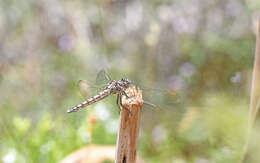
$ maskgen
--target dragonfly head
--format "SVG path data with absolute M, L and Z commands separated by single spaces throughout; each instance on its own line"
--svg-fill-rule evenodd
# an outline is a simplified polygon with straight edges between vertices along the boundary
M 122 78 L 121 80 L 126 87 L 130 86 L 131 82 L 130 80 L 126 78 Z

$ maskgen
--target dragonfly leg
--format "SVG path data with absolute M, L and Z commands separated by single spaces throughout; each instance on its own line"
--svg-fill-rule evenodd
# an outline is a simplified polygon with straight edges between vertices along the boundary
M 129 97 L 125 91 L 123 91 L 123 93 L 128 99 Z
M 122 105 L 122 93 L 120 93 L 119 96 L 119 103 L 121 107 Z
M 121 100 L 120 94 L 117 94 L 117 102 L 116 102 L 119 109 L 119 114 L 121 110 L 120 106 L 121 104 L 121 102 L 120 98 Z M 119 102 L 120 102 L 120 103 L 119 104 Z
M 120 106 L 122 106 L 122 94 L 123 94 L 128 98 L 129 98 L 125 92 L 123 90 L 123 93 L 120 93 L 119 96 L 120 102 Z M 127 108 L 126 108 L 129 114 L 131 114 L 131 111 Z M 124 106 L 124 108 L 125 108 L 125 107 Z M 120 110 L 121 110 L 121 109 L 120 108 Z

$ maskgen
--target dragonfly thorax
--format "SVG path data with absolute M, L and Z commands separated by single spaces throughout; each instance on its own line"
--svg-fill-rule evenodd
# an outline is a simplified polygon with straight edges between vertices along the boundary
M 110 93 L 114 94 L 118 94 L 123 92 L 124 91 L 129 87 L 131 83 L 130 80 L 129 80 L 125 78 L 124 78 L 120 80 L 113 80 L 108 83 L 106 88 L 104 89 L 110 90 Z

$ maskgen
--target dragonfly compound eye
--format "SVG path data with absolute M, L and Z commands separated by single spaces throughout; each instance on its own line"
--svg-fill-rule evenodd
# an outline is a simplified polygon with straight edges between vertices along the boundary
M 125 78 L 123 78 L 123 80 L 126 84 L 130 84 L 131 82 L 129 79 Z

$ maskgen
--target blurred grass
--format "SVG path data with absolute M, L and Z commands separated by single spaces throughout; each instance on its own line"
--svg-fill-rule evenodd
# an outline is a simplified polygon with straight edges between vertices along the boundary
M 148 158 L 147 162 L 170 162 L 179 159 L 190 162 L 196 162 L 196 160 L 203 159 L 220 163 L 225 162 L 237 162 L 241 159 L 242 149 L 244 142 L 247 118 L 247 110 L 245 109 L 249 103 L 244 100 L 240 100 L 227 94 L 220 93 L 222 94 L 210 94 L 203 98 L 204 104 L 203 106 L 194 106 L 187 111 L 178 125 L 173 130 L 169 130 L 164 139 L 157 142 L 156 137 L 151 137 L 147 134 L 141 141 L 141 148 L 145 157 Z M 166 128 L 172 128 L 172 121 L 168 119 L 161 122 L 162 125 Z M 188 117 L 191 120 L 187 120 Z
M 177 158 L 190 161 L 192 162 L 201 158 L 218 162 L 238 162 L 242 153 L 242 150 L 247 121 L 247 112 L 246 108 L 248 104 L 247 101 L 238 99 L 227 94 L 222 93 L 217 95 L 213 94 L 209 94 L 203 98 L 204 104 L 201 106 L 195 106 L 187 110 L 179 124 L 174 127 L 172 125 L 172 121 L 168 118 L 160 121 L 160 123 L 167 132 L 160 132 L 165 135 L 161 138 L 154 135 L 155 129 L 151 135 L 147 132 L 143 132 L 140 141 L 141 155 L 149 162 L 157 162 L 161 161 L 166 162 L 174 161 Z M 106 121 L 101 121 L 96 123 L 91 140 L 88 130 L 90 124 L 88 120 L 88 116 L 80 118 L 80 120 L 76 120 L 74 115 L 65 119 L 56 117 L 46 112 L 41 117 L 35 124 L 28 118 L 17 116 L 12 117 L 8 122 L 5 122 L 3 136 L 1 139 L 1 146 L 6 148 L 1 152 L 3 156 L 14 149 L 17 159 L 21 162 L 46 162 L 57 162 L 74 150 L 78 149 L 84 144 L 94 143 L 95 144 L 115 144 L 116 137 L 116 133 L 111 134 L 105 128 Z M 183 120 L 188 116 L 192 116 L 190 121 Z M 190 112 L 195 112 L 195 114 L 190 114 Z M 167 128 L 173 128 L 170 130 Z

